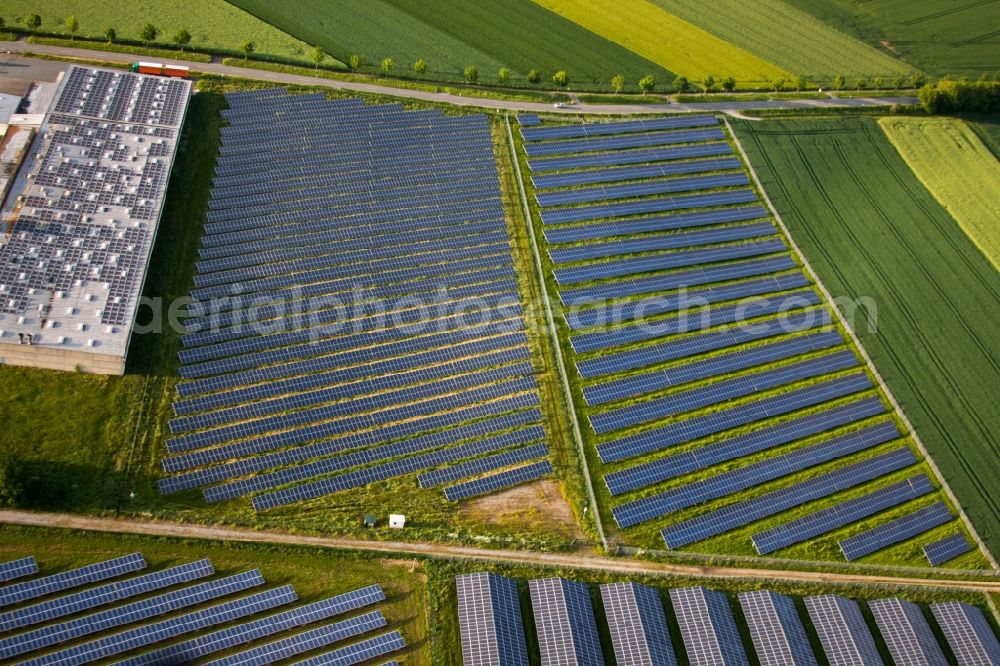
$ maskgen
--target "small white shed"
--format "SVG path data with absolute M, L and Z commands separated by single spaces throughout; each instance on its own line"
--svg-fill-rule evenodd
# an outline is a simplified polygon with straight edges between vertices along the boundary
M 401 514 L 389 514 L 389 528 L 400 529 L 404 528 L 405 524 L 405 516 Z

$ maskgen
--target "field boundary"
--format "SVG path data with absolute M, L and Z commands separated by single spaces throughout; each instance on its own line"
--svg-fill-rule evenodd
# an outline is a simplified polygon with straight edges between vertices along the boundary
M 508 143 L 521 202 L 544 307 L 548 332 L 553 342 L 561 382 L 567 404 L 573 431 L 573 435 L 578 448 L 593 516 L 603 550 L 608 552 L 608 544 L 595 495 L 584 444 L 567 374 L 562 350 L 555 327 L 551 304 L 545 284 L 545 278 L 534 230 L 533 220 L 527 200 L 509 116 L 505 114 L 505 123 Z
M 799 256 L 805 269 L 831 307 L 839 322 L 845 329 L 881 388 L 907 429 L 909 435 L 940 482 L 943 490 L 954 506 L 982 552 L 995 571 L 1000 572 L 1000 565 L 986 546 L 972 522 L 966 514 L 950 486 L 885 381 L 875 366 L 873 361 L 843 314 L 837 306 L 832 296 L 797 244 L 776 208 L 771 201 L 743 147 L 727 118 L 723 117 L 723 121 L 749 172 L 765 203 L 793 249 Z

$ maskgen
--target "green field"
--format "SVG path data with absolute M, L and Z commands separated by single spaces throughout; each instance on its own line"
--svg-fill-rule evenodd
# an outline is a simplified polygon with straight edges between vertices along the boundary
M 542 86 L 553 87 L 551 77 L 557 70 L 567 70 L 571 87 L 610 90 L 610 78 L 620 72 L 630 77 L 633 87 L 638 78 L 651 73 L 665 79 L 672 75 L 624 48 L 594 34 L 528 0 L 516 0 L 504 3 L 480 3 L 473 0 L 418 2 L 411 0 L 346 0 L 334 4 L 317 0 L 300 0 L 294 3 L 274 3 L 263 0 L 233 0 L 234 4 L 305 41 L 321 45 L 339 59 L 347 61 L 352 53 L 361 56 L 366 71 L 375 71 L 385 56 L 395 61 L 394 76 L 414 77 L 412 63 L 423 58 L 429 66 L 424 78 L 449 81 L 460 80 L 465 67 L 475 64 L 482 84 L 496 84 L 499 69 L 506 66 L 511 72 L 510 84 L 527 85 L 526 74 L 534 68 L 540 72 Z
M 80 23 L 79 36 L 103 37 L 106 26 L 114 27 L 120 39 L 139 40 L 142 26 L 149 21 L 161 31 L 156 43 L 169 44 L 178 30 L 187 29 L 193 37 L 187 49 L 211 48 L 236 52 L 243 41 L 250 40 L 254 42 L 257 54 L 297 60 L 308 60 L 310 46 L 222 0 L 205 0 L 194 3 L 175 0 L 160 2 L 117 0 L 98 1 L 92 0 L 39 1 L 11 0 L 3 4 L 0 14 L 8 25 L 17 25 L 24 30 L 23 17 L 30 13 L 38 13 L 42 19 L 41 32 L 65 33 L 65 18 L 74 15 Z
M 717 0 L 713 2 L 702 2 L 698 0 L 652 0 L 666 10 L 796 75 L 801 75 L 825 87 L 836 74 L 844 74 L 852 84 L 858 78 L 884 77 L 888 83 L 896 75 L 906 75 L 912 72 L 911 68 L 899 60 L 835 29 L 812 16 L 791 6 L 783 0 L 760 0 L 750 3 L 737 0 Z
M 994 314 L 1000 306 L 1000 275 L 912 173 L 873 119 L 814 119 L 738 123 L 737 131 L 765 188 L 804 253 L 834 297 L 845 297 L 862 306 L 847 316 L 861 340 L 982 537 L 994 552 L 1000 551 L 1000 478 L 983 462 L 996 460 L 1000 446 L 1000 412 L 996 411 L 995 396 L 1000 388 L 1000 341 L 995 334 Z
M 982 74 L 993 76 L 1000 68 L 1000 43 L 996 24 L 997 4 L 990 0 L 958 0 L 944 4 L 938 0 L 870 0 L 862 3 L 852 0 L 786 0 L 790 4 L 846 33 L 864 41 L 873 46 L 887 49 L 902 56 L 909 64 L 934 76 L 950 75 L 977 78 Z
M 107 534 L 79 531 L 26 528 L 5 525 L 0 531 L 0 561 L 35 555 L 42 574 L 55 573 L 140 551 L 148 564 L 148 572 L 204 558 L 210 559 L 219 577 L 259 568 L 269 587 L 291 584 L 299 595 L 299 604 L 311 602 L 377 583 L 382 586 L 388 600 L 376 606 L 385 615 L 390 629 L 399 629 L 408 646 L 397 655 L 408 666 L 428 666 L 433 663 L 429 638 L 431 623 L 428 615 L 427 568 L 423 562 L 411 560 L 400 561 L 359 553 L 350 553 L 299 547 Z
M 791 74 L 779 67 L 690 23 L 672 15 L 646 0 L 626 0 L 600 7 L 586 0 L 535 0 L 540 4 L 592 31 L 629 49 L 669 70 L 688 77 L 696 83 L 709 73 L 719 80 L 726 76 L 734 76 L 741 86 L 761 86 L 775 78 L 790 78 Z
M 887 117 L 880 120 L 880 126 L 922 183 L 951 214 L 973 242 L 994 266 L 1000 269 L 1000 163 L 966 123 L 957 119 L 932 119 Z

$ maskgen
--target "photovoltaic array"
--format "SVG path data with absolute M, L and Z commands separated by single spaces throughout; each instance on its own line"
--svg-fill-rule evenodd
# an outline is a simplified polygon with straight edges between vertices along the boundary
M 947 664 L 936 636 L 919 604 L 896 598 L 868 601 L 879 631 L 873 634 L 857 601 L 832 594 L 802 598 L 807 613 L 801 613 L 795 598 L 764 589 L 741 592 L 732 599 L 726 593 L 702 587 L 662 589 L 631 582 L 601 583 L 599 590 L 615 664 L 622 666 L 675 666 L 681 654 L 694 666 L 736 666 L 749 664 L 754 655 L 761 666 L 815 666 L 819 661 L 806 631 L 809 624 L 819 637 L 825 662 L 832 664 L 881 664 L 879 639 L 898 664 Z M 517 581 L 492 573 L 470 573 L 454 577 L 464 665 L 469 666 L 520 666 L 529 663 Z M 610 664 L 613 658 L 597 639 L 593 586 L 559 577 L 527 581 L 540 664 Z M 996 637 L 979 608 L 952 602 L 932 605 L 930 609 L 961 664 L 990 664 L 996 662 L 976 660 L 1000 650 Z M 748 630 L 749 640 L 744 640 L 736 621 L 740 612 Z
M 130 666 L 185 663 L 212 658 L 217 653 L 230 653 L 212 663 L 239 664 L 265 664 L 308 652 L 316 663 L 357 664 L 401 649 L 405 644 L 398 631 L 360 639 L 388 626 L 382 611 L 371 607 L 387 600 L 378 583 L 307 604 L 296 604 L 298 597 L 291 585 L 268 587 L 263 575 L 256 569 L 219 578 L 209 560 L 201 560 L 126 578 L 147 565 L 141 554 L 136 554 L 2 587 L 0 594 L 16 606 L 0 614 L 0 661 L 35 665 L 80 664 L 110 660 Z M 279 641 L 267 642 L 269 637 L 281 634 Z M 5 566 L 23 566 L 18 561 Z
M 770 553 L 814 537 L 848 536 L 834 530 L 938 491 L 927 477 L 901 488 L 902 470 L 919 462 L 878 389 L 767 209 L 761 204 L 748 173 L 715 115 L 684 114 L 663 118 L 555 125 L 533 120 L 519 123 L 547 256 L 570 335 L 570 354 L 582 387 L 582 411 L 601 463 L 597 468 L 607 487 L 603 495 L 619 528 L 633 530 L 643 545 L 658 531 L 669 548 L 687 546 L 734 530 L 751 531 L 758 520 L 779 521 L 781 512 L 807 504 L 816 511 L 803 522 L 752 537 L 760 553 Z M 879 549 L 956 519 L 941 513 L 921 531 L 888 525 L 889 536 L 868 538 Z M 838 493 L 857 487 L 865 495 L 840 509 Z M 744 499 L 752 493 L 772 498 L 771 503 Z M 863 555 L 855 547 L 847 557 Z
M 503 210 L 488 119 L 481 116 L 446 116 L 437 111 L 406 111 L 398 104 L 368 105 L 357 99 L 328 100 L 321 95 L 289 95 L 282 91 L 231 93 L 214 180 L 180 360 L 182 380 L 175 402 L 162 493 L 200 488 L 209 503 L 251 495 L 254 509 L 266 510 L 417 472 L 424 487 L 446 484 L 444 495 L 454 501 L 535 479 L 551 471 L 538 407 L 539 401 Z

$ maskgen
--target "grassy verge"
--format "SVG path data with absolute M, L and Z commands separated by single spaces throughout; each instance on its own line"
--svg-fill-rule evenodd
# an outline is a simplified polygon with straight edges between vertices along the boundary
M 894 112 L 918 115 L 924 114 L 918 106 L 905 106 L 897 109 L 893 106 L 855 106 L 853 107 L 830 107 L 779 109 L 755 109 L 741 110 L 742 114 L 750 117 L 774 119 L 785 118 L 800 118 L 804 117 L 813 118 L 829 117 L 834 118 L 845 118 L 862 116 L 871 117 L 880 117 Z
M 667 96 L 655 95 L 609 95 L 587 94 L 581 94 L 576 96 L 581 103 L 596 104 L 618 104 L 625 105 L 648 104 L 667 104 L 671 101 Z
M 989 400 L 1000 388 L 1000 348 L 987 314 L 1000 307 L 1000 277 L 952 219 L 928 193 L 872 120 L 842 119 L 738 124 L 740 134 L 763 184 L 809 260 L 834 295 L 869 304 L 856 312 L 855 330 L 982 537 L 995 553 L 1000 547 L 1000 522 L 995 498 L 1000 494 L 996 476 L 980 462 L 995 459 L 999 449 L 997 413 Z
M 388 599 L 376 607 L 384 613 L 390 628 L 401 630 L 408 647 L 398 655 L 408 664 L 429 666 L 432 662 L 430 636 L 432 629 L 428 613 L 427 569 L 421 560 L 398 561 L 357 552 L 345 552 L 285 546 L 195 540 L 4 526 L 0 533 L 0 560 L 5 561 L 29 555 L 35 555 L 43 574 L 53 573 L 136 552 L 142 553 L 151 571 L 203 558 L 211 559 L 218 576 L 229 575 L 259 567 L 269 587 L 288 584 L 293 585 L 300 598 L 298 604 L 311 602 L 376 583 L 381 585 Z
M 678 103 L 727 102 L 765 101 L 795 99 L 829 99 L 826 94 L 815 92 L 803 91 L 800 92 L 722 93 L 698 94 L 679 94 L 672 96 L 672 100 Z
M 85 40 L 32 36 L 27 41 L 32 44 L 85 49 L 99 51 L 128 54 L 144 57 L 155 58 L 163 58 L 202 63 L 207 63 L 213 61 L 210 54 L 171 49 L 153 48 L 129 44 L 113 43 L 102 41 Z

